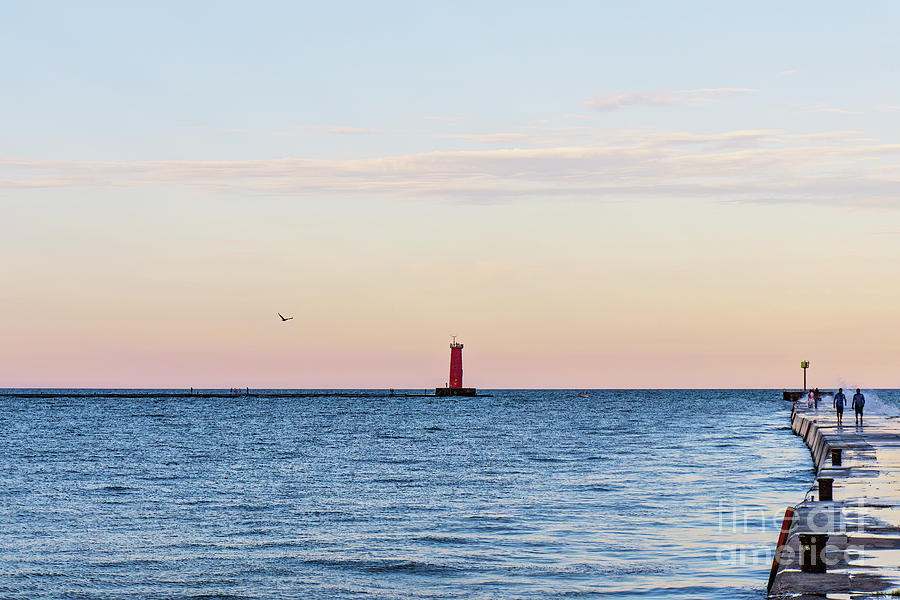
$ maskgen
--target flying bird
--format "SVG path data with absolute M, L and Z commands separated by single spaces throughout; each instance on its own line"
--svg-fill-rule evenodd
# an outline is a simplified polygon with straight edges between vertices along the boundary
M 284 317 L 281 313 L 277 313 L 280 318 L 281 318 L 282 322 L 289 321 L 287 320 L 291 320 L 295 317 Z

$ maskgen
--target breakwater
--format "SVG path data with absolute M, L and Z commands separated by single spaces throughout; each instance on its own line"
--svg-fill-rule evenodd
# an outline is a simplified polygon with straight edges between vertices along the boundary
M 225 389 L 217 390 L 213 389 L 181 390 L 176 389 L 154 390 L 102 390 L 80 389 L 8 389 L 0 391 L 0 395 L 13 398 L 79 398 L 84 397 L 109 399 L 116 398 L 126 399 L 149 398 L 227 398 L 236 397 L 263 398 L 322 398 L 326 397 L 345 398 L 375 398 L 436 396 L 434 390 L 425 390 L 421 392 L 406 390 L 281 390 Z M 480 393 L 476 395 L 491 397 L 491 394 Z
M 799 404 L 793 406 L 791 418 L 792 431 L 803 438 L 811 453 L 817 476 L 802 502 L 788 509 L 769 587 L 770 594 L 775 597 L 807 598 L 836 597 L 867 597 L 871 594 L 885 594 L 900 589 L 900 416 L 867 415 L 860 426 L 855 425 L 853 409 L 846 409 L 842 426 L 838 426 L 831 402 L 820 402 L 818 410 Z

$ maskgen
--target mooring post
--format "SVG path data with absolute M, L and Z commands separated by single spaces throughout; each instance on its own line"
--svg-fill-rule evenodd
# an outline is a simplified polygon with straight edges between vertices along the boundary
M 801 533 L 799 537 L 801 549 L 801 571 L 813 573 L 822 573 L 826 572 L 825 549 L 829 535 L 825 534 Z
M 833 478 L 818 478 L 819 500 L 822 501 L 833 501 Z

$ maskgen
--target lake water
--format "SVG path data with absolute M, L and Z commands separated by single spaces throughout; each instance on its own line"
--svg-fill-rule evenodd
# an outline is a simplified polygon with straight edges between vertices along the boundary
M 808 450 L 789 428 L 789 406 L 778 391 L 596 391 L 583 399 L 574 391 L 493 391 L 493 397 L 451 399 L 390 397 L 166 398 L 149 390 L 140 398 L 59 397 L 23 398 L 0 394 L 0 596 L 7 598 L 324 598 L 332 599 L 657 598 L 713 599 L 762 598 L 784 507 L 802 499 L 814 476 Z M 884 406 L 897 405 L 897 392 L 878 392 Z

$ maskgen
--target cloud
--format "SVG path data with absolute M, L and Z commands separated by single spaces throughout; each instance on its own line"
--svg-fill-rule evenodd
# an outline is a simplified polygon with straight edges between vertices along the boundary
M 777 76 L 780 77 L 785 77 L 793 75 L 801 72 L 801 70 L 799 69 L 788 69 L 790 70 L 785 70 L 778 73 Z
M 782 134 L 777 130 L 738 130 L 714 134 L 699 134 L 687 132 L 669 132 L 647 133 L 642 134 L 644 140 L 649 143 L 653 143 L 665 146 L 702 145 L 712 148 L 741 147 L 753 146 L 760 142 L 774 139 Z M 634 131 L 631 136 L 642 135 Z M 627 139 L 620 134 L 619 140 Z
M 512 132 L 508 133 L 470 134 L 450 134 L 443 137 L 451 139 L 460 139 L 473 142 L 484 143 L 506 143 L 520 141 L 529 139 L 529 135 L 524 133 L 519 133 Z
M 863 112 L 844 109 L 827 106 L 819 106 L 811 108 L 813 112 L 826 113 L 848 115 L 860 115 L 864 114 Z
M 71 187 L 180 185 L 200 190 L 316 197 L 353 194 L 387 198 L 456 199 L 478 202 L 506 201 L 516 198 L 556 199 L 570 196 L 600 200 L 644 197 L 667 198 L 707 198 L 725 201 L 784 202 L 900 206 L 900 144 L 852 141 L 852 132 L 827 132 L 799 135 L 770 130 L 744 130 L 707 134 L 684 132 L 617 132 L 596 143 L 547 147 L 426 152 L 369 158 L 330 160 L 295 157 L 267 160 L 205 161 L 162 160 L 152 161 L 57 161 L 12 158 L 0 159 L 0 187 L 20 190 L 29 187 Z
M 12 179 L 0 179 L 0 189 L 7 188 L 40 188 L 63 187 L 70 187 L 82 185 L 88 183 L 82 180 L 42 178 L 33 180 L 23 179 L 16 180 Z
M 620 92 L 595 98 L 585 102 L 584 106 L 599 111 L 610 111 L 639 106 L 646 106 L 650 107 L 661 106 L 706 104 L 720 101 L 726 97 L 741 94 L 758 92 L 758 90 L 749 88 L 700 88 L 687 90 L 665 90 Z
M 783 138 L 790 140 L 815 141 L 845 139 L 857 136 L 862 132 L 855 130 L 840 130 L 836 131 L 831 131 L 811 133 L 801 134 L 785 134 Z
M 197 129 L 219 133 L 268 136 L 303 136 L 311 134 L 340 135 L 371 135 L 385 133 L 380 129 L 345 126 L 303 126 L 269 130 L 263 129 L 231 128 L 220 128 L 192 125 L 187 129 Z
M 449 139 L 465 140 L 473 143 L 495 145 L 540 146 L 563 146 L 578 142 L 582 143 L 593 136 L 587 129 L 580 127 L 556 127 L 541 123 L 527 126 L 524 132 L 468 133 L 448 134 L 442 137 Z
M 349 127 L 333 127 L 327 128 L 321 130 L 322 133 L 344 135 L 370 135 L 382 133 L 381 130 L 367 128 Z

